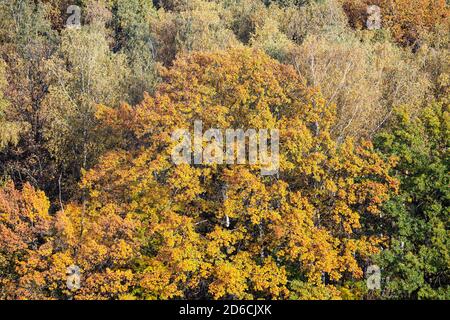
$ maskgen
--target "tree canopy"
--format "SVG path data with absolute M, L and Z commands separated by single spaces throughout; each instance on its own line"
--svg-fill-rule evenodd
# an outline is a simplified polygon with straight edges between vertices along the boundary
M 0 5 L 0 299 L 449 299 L 449 185 L 450 21 L 448 0 L 157 0 L 1 0 Z M 265 146 L 277 164 L 250 161 L 252 145 L 269 137 Z M 174 152 L 180 145 L 193 162 L 174 162 Z M 380 286 L 373 288 L 366 281 L 373 270 L 380 270 Z M 226 131 L 242 132 L 243 141 L 227 138 Z M 248 161 L 240 162 L 235 158 L 242 146 Z M 194 138 L 198 122 L 201 126 L 201 143 Z M 261 145 L 255 159 L 262 160 Z M 81 277 L 71 284 L 74 275 Z

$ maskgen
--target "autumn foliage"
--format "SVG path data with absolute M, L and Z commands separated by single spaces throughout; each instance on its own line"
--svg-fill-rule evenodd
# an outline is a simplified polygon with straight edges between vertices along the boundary
M 215 298 L 287 298 L 293 291 L 288 282 L 302 278 L 305 286 L 313 285 L 324 288 L 338 298 L 346 279 L 362 279 L 363 270 L 371 255 L 378 252 L 384 239 L 376 229 L 379 222 L 380 205 L 387 199 L 390 190 L 395 190 L 397 182 L 388 175 L 389 165 L 377 155 L 368 141 L 356 147 L 351 139 L 338 146 L 331 138 L 329 130 L 334 120 L 333 109 L 326 106 L 319 93 L 308 88 L 292 68 L 278 63 L 260 52 L 248 50 L 235 50 L 210 54 L 197 53 L 178 59 L 170 70 L 164 72 L 164 84 L 159 87 L 154 97 L 149 96 L 138 106 L 115 109 L 102 107 L 98 115 L 113 129 L 119 125 L 123 129 L 116 131 L 117 139 L 123 139 L 124 149 L 107 153 L 95 168 L 85 174 L 82 187 L 89 191 L 89 200 L 85 206 L 69 205 L 52 218 L 48 215 L 48 203 L 39 210 L 45 218 L 47 234 L 53 224 L 52 237 L 36 243 L 35 251 L 28 252 L 18 275 L 21 281 L 35 282 L 45 286 L 36 290 L 31 297 L 70 295 L 61 286 L 65 268 L 74 263 L 82 267 L 85 286 L 75 294 L 75 298 L 117 298 L 131 295 L 142 298 L 206 297 Z M 201 119 L 211 127 L 280 128 L 282 151 L 279 178 L 262 177 L 256 167 L 248 165 L 175 166 L 170 162 L 171 132 L 178 127 L 190 126 L 194 119 Z M 22 195 L 14 190 L 4 196 L 7 203 Z M 34 204 L 28 186 L 23 192 L 24 202 Z M 42 237 L 44 231 L 31 229 L 31 239 Z M 324 294 L 313 291 L 305 298 L 320 297 Z M 363 227 L 373 231 L 364 235 L 360 231 Z M 127 146 L 125 141 L 131 137 L 133 143 Z M 16 211 L 5 206 L 3 212 Z
M 223 1 L 195 0 L 79 0 L 80 24 L 70 25 L 67 13 L 68 0 L 1 0 L 0 5 L 0 300 L 74 299 L 78 300 L 163 299 L 450 299 L 449 165 L 450 39 L 449 4 L 444 0 L 245 0 Z M 263 175 L 261 163 L 175 163 L 171 155 L 178 142 L 172 135 L 178 128 L 193 132 L 195 121 L 202 121 L 203 132 L 209 129 L 279 130 L 279 169 L 274 175 Z M 369 4 L 381 9 L 381 28 L 367 28 Z M 375 265 L 382 271 L 379 288 L 367 286 L 368 270 Z M 80 283 L 70 283 L 75 269 Z
M 420 41 L 424 33 L 443 26 L 448 29 L 450 22 L 450 12 L 445 0 L 419 0 L 415 1 L 403 0 L 342 0 L 344 9 L 348 16 L 350 24 L 357 28 L 365 28 L 367 17 L 367 5 L 376 5 L 380 7 L 383 27 L 388 29 L 395 40 L 402 44 L 409 45 L 415 44 Z

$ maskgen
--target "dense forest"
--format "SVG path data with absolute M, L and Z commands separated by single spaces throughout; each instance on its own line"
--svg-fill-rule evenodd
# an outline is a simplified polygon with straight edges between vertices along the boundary
M 450 3 L 439 0 L 0 0 L 0 299 L 450 299 L 450 182 L 449 175 L 450 109 Z M 174 164 L 170 157 L 174 144 L 171 134 L 178 128 L 191 128 L 197 119 L 210 128 L 275 128 L 280 131 L 279 173 L 264 177 L 257 164 Z M 70 269 L 80 277 L 70 286 Z

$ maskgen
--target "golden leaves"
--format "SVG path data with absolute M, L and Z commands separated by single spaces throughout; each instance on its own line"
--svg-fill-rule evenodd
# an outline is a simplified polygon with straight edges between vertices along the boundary
M 120 143 L 120 148 L 105 154 L 95 168 L 85 172 L 80 186 L 90 195 L 83 205 L 71 204 L 52 218 L 47 217 L 48 205 L 42 194 L 25 188 L 22 193 L 30 219 L 53 222 L 55 235 L 30 256 L 20 275 L 30 288 L 33 283 L 52 292 L 63 285 L 60 274 L 69 264 L 78 264 L 82 273 L 82 288 L 77 292 L 63 291 L 65 295 L 86 299 L 135 298 L 156 299 L 210 297 L 215 299 L 230 298 L 285 298 L 296 291 L 303 298 L 304 287 L 318 286 L 310 297 L 340 297 L 339 289 L 347 279 L 362 277 L 362 260 L 375 252 L 382 240 L 380 236 L 364 237 L 360 231 L 370 216 L 377 212 L 395 183 L 388 173 L 390 166 L 375 153 L 370 143 L 356 143 L 348 138 L 339 144 L 330 137 L 335 112 L 315 90 L 309 89 L 291 67 L 282 65 L 260 52 L 246 49 L 235 49 L 213 53 L 194 53 L 179 58 L 171 69 L 164 72 L 165 80 L 153 97 L 148 96 L 136 108 L 125 105 L 115 110 L 99 105 L 97 115 Z M 171 134 L 175 128 L 192 128 L 194 120 L 202 120 L 205 127 L 280 128 L 280 171 L 278 176 L 261 176 L 257 164 L 174 165 L 171 160 Z M 305 282 L 296 289 L 292 282 L 300 278 Z M 4 200 L 4 207 L 18 205 Z M 52 270 L 54 275 L 37 270 Z M 18 241 L 10 235 L 10 244 Z

